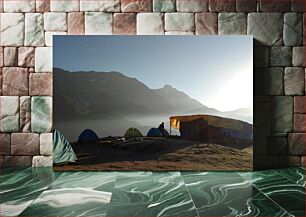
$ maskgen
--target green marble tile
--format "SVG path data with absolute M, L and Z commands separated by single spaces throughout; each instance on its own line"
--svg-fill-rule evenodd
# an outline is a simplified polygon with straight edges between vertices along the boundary
M 279 173 L 283 176 L 287 178 L 304 187 L 305 187 L 306 180 L 305 179 L 305 170 L 303 168 L 299 167 L 292 167 L 284 169 L 280 169 L 274 170 Z
M 58 179 L 55 180 L 52 184 L 49 189 L 69 188 L 80 187 L 93 189 L 101 191 L 104 191 L 111 192 L 114 186 L 117 175 L 117 173 L 115 172 L 62 172 Z
M 63 172 L 52 184 L 49 188 L 45 191 L 25 210 L 20 214 L 23 216 L 35 216 L 39 215 L 50 216 L 105 216 L 109 207 L 109 205 L 116 177 L 116 173 L 112 172 Z
M 112 197 L 111 204 L 125 204 L 146 203 L 164 202 L 171 203 L 179 203 L 187 198 L 191 199 L 189 193 L 184 185 L 170 184 L 154 183 L 152 182 L 145 186 L 143 185 L 131 190 L 132 191 L 114 189 Z
M 192 173 L 184 172 L 182 175 L 200 216 L 288 216 L 287 212 L 264 195 L 259 192 L 250 182 L 243 179 L 236 172 L 206 172 L 198 173 L 190 172 Z
M 119 173 L 116 181 L 111 203 L 124 204 L 143 203 L 157 201 L 166 200 L 177 195 L 174 194 L 180 193 L 180 195 L 184 200 L 184 197 L 189 197 L 187 190 L 185 186 L 182 178 L 179 172 L 165 172 L 161 173 L 143 172 L 134 172 L 130 173 Z
M 86 188 L 79 188 L 75 187 L 73 188 L 69 188 L 49 190 L 45 191 L 29 206 L 19 215 L 22 216 L 105 216 L 109 208 L 109 202 L 111 197 L 111 193 L 102 191 L 94 190 Z
M 177 216 L 290 216 L 290 214 L 304 217 L 304 190 L 301 179 L 301 168 L 290 168 L 283 170 L 272 170 L 255 172 L 169 172 L 54 172 L 49 170 L 26 168 L 18 170 L 12 169 L 3 171 L 1 175 L 1 215 L 43 216 Z
M 184 216 L 186 217 L 199 216 L 193 204 L 189 199 L 185 199 L 185 200 L 180 202 L 180 203 L 169 205 L 170 204 L 162 202 L 150 203 L 145 203 L 125 204 L 121 204 L 111 205 L 109 210 L 107 214 L 107 216 L 112 217 L 117 216 L 115 217 L 124 216 L 140 216 L 144 217 L 163 216 Z
M 1 186 L 3 184 L 9 183 L 11 179 L 11 182 L 14 182 L 14 180 L 17 180 L 29 175 L 32 174 L 32 169 L 31 167 L 19 168 L 18 169 L 13 167 L 9 168 L 5 168 L 2 170 L 1 171 L 0 182 Z
M 138 181 L 143 183 L 144 182 L 150 182 L 152 181 L 157 182 L 170 183 L 168 182 L 175 183 L 183 182 L 183 180 L 180 172 L 152 172 L 140 171 L 138 172 L 118 172 L 117 175 L 117 179 L 115 185 L 117 187 L 119 187 L 124 184 L 131 181 L 132 182 Z
M 240 173 L 240 175 L 251 183 L 262 192 L 272 200 L 278 204 L 284 209 L 291 214 L 297 216 L 305 216 L 305 189 L 302 185 L 298 184 L 282 175 L 274 170 L 265 170 L 267 171 L 262 171 L 250 173 Z
M 128 173 L 119 173 L 112 196 L 110 212 L 107 214 L 110 216 L 198 216 L 196 209 L 179 172 L 130 172 Z
M 52 168 L 27 168 L 25 169 L 13 169 L 2 172 L 1 179 L 0 195 L 1 201 L 1 216 L 14 216 L 18 215 L 34 201 L 43 191 L 49 187 L 54 179 L 54 174 Z

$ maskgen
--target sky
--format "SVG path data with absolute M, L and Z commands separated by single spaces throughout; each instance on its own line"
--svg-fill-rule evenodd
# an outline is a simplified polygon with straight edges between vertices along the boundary
M 209 107 L 215 108 L 221 111 L 229 111 L 241 108 L 252 108 L 253 104 L 253 36 L 134 36 L 53 36 L 53 61 L 54 67 L 58 67 L 71 71 L 117 71 L 127 76 L 135 78 L 142 82 L 152 89 L 162 88 L 166 83 L 177 89 L 185 93 Z

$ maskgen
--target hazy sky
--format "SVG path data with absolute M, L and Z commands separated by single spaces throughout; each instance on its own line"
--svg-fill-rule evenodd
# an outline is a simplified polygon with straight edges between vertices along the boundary
M 151 88 L 155 89 L 163 87 L 165 84 L 169 84 L 177 89 L 182 91 L 206 105 L 224 111 L 233 110 L 244 107 L 252 108 L 253 96 L 253 40 L 252 36 L 54 36 L 54 41 L 53 56 L 54 66 L 73 71 L 118 71 L 130 77 L 136 78 Z

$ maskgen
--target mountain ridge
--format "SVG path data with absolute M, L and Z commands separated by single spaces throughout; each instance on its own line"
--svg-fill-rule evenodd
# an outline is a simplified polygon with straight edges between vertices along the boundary
M 116 117 L 131 117 L 135 116 L 158 115 L 168 116 L 177 115 L 183 115 L 198 111 L 200 113 L 230 117 L 231 112 L 222 112 L 214 108 L 210 108 L 183 92 L 173 87 L 169 84 L 165 84 L 162 88 L 152 89 L 137 79 L 127 76 L 120 72 L 114 71 L 107 72 L 89 71 L 78 71 L 74 72 L 65 70 L 60 68 L 54 68 L 54 101 L 55 119 L 63 120 L 79 118 Z

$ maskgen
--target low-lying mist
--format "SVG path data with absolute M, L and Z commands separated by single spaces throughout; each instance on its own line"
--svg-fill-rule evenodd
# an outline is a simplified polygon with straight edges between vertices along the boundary
M 161 122 L 164 122 L 166 131 L 170 132 L 170 122 L 169 117 L 165 117 L 159 116 L 161 117 L 143 117 L 123 119 L 106 119 L 84 120 L 60 121 L 54 123 L 54 128 L 58 129 L 68 140 L 69 142 L 73 142 L 77 141 L 78 137 L 84 129 L 92 129 L 100 138 L 110 136 L 123 136 L 126 130 L 131 127 L 137 128 L 141 133 L 145 136 L 149 130 L 153 127 L 157 128 Z M 173 135 L 179 135 L 179 131 L 172 128 L 170 133 Z

